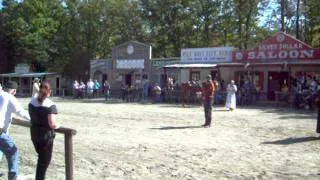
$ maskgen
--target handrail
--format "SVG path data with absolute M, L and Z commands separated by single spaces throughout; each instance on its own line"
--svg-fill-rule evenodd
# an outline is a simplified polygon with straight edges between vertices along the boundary
M 59 127 L 61 128 L 55 129 L 55 132 L 64 134 L 65 140 L 65 166 L 66 176 L 66 180 L 73 180 L 73 149 L 72 136 L 75 135 L 76 135 L 77 131 L 73 129 L 64 127 Z M 30 127 L 31 126 L 30 122 L 22 120 L 15 118 L 13 118 L 13 120 L 12 124 L 26 127 Z

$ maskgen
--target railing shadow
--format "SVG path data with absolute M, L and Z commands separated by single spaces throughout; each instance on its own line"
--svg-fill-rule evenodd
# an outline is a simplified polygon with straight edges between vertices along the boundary
M 270 141 L 263 142 L 262 144 L 267 144 L 284 145 L 288 145 L 298 143 L 300 143 L 312 141 L 320 140 L 320 138 L 311 136 L 307 137 L 303 137 L 293 138 L 287 138 L 282 140 Z
M 65 166 L 66 176 L 66 180 L 73 180 L 73 146 L 72 139 L 73 135 L 76 135 L 76 130 L 69 128 L 63 127 L 61 127 L 57 129 L 56 128 L 55 132 L 64 134 L 65 142 Z M 13 120 L 12 124 L 26 127 L 30 127 L 31 126 L 30 122 L 24 121 L 19 119 L 13 118 Z
M 158 130 L 172 130 L 185 129 L 189 129 L 204 128 L 201 126 L 163 126 L 165 127 L 155 128 L 151 128 L 149 129 Z

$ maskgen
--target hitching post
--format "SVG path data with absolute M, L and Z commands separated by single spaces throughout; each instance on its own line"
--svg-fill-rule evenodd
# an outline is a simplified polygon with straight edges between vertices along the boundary
M 69 128 L 61 127 L 57 129 L 56 128 L 55 132 L 64 134 L 65 142 L 65 166 L 66 180 L 73 180 L 73 147 L 72 136 L 76 134 L 76 130 Z M 20 125 L 25 127 L 29 127 L 31 126 L 30 122 L 25 121 L 18 119 L 13 118 L 13 124 Z

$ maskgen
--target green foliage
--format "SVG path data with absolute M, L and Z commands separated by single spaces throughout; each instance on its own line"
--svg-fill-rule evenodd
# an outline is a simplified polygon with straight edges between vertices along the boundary
M 12 45 L 13 62 L 27 62 L 43 66 L 45 70 L 62 72 L 69 76 L 86 76 L 89 66 L 89 60 L 95 58 L 111 58 L 111 48 L 126 41 L 133 40 L 151 44 L 153 48 L 153 57 L 167 57 L 180 56 L 180 48 L 195 47 L 232 46 L 241 49 L 251 49 L 261 42 L 264 38 L 280 29 L 281 10 L 279 3 L 284 2 L 284 21 L 286 33 L 295 34 L 297 21 L 300 27 L 298 33 L 301 34 L 302 39 L 316 47 L 320 47 L 319 40 L 319 18 L 320 6 L 318 0 L 292 0 L 288 1 L 278 0 L 272 0 L 277 6 L 270 6 L 270 1 L 266 0 L 132 0 L 92 0 L 88 1 L 78 0 L 25 0 L 20 3 L 14 0 L 3 0 L 3 7 L 0 11 L 0 34 L 5 35 Z M 262 26 L 258 19 L 268 6 L 274 12 Z M 300 14 L 295 12 L 299 4 Z M 299 14 L 300 20 L 296 20 Z

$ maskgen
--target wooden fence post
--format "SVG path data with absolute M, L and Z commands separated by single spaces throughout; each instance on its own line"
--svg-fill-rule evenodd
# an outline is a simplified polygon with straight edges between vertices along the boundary
M 65 133 L 65 163 L 66 179 L 69 180 L 73 180 L 73 148 L 72 135 L 69 131 L 68 133 Z

